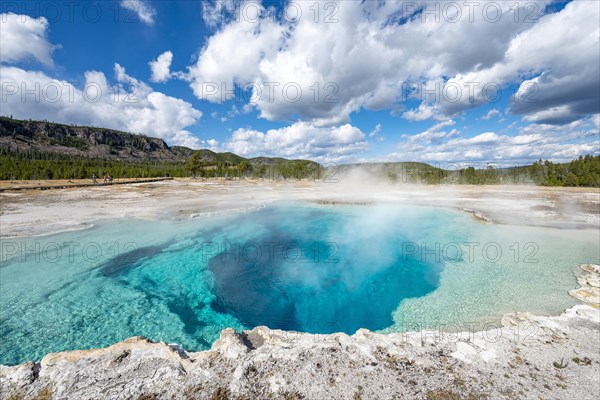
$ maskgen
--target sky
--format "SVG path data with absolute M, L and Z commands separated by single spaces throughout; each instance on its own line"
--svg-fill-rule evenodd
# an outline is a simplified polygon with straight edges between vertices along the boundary
M 540 158 L 560 162 L 588 154 L 600 155 L 600 2 L 596 0 L 564 1 L 402 1 L 194 0 L 36 1 L 5 1 L 0 2 L 0 115 L 18 118 L 103 127 L 163 138 L 168 144 L 233 152 L 246 157 L 267 156 L 310 159 L 323 163 L 421 161 L 445 168 L 468 165 L 477 167 L 526 165 Z

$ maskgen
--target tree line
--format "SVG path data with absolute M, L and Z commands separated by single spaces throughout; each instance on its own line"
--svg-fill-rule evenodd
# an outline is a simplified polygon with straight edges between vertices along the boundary
M 186 161 L 134 160 L 117 160 L 29 150 L 18 151 L 0 148 L 0 180 L 73 179 L 90 179 L 93 174 L 99 177 L 109 175 L 115 178 L 138 178 L 171 177 L 221 178 L 234 179 L 244 178 L 277 180 L 282 179 L 302 179 L 317 180 L 336 175 L 336 168 L 326 168 L 315 162 L 304 160 L 271 159 L 267 162 L 259 162 L 238 157 L 206 162 L 200 152 L 196 152 Z M 452 171 L 416 163 L 397 163 L 351 166 L 366 169 L 372 168 L 375 175 L 393 182 L 436 184 L 442 183 L 453 184 L 510 184 L 527 183 L 545 186 L 565 186 L 600 187 L 600 156 L 585 155 L 568 163 L 557 163 L 539 160 L 529 166 L 510 168 L 496 168 L 489 166 L 483 170 L 472 167 Z M 349 170 L 341 165 L 339 171 L 343 172 Z
M 41 152 L 33 150 L 21 151 L 12 151 L 5 149 L 0 149 L 0 180 L 69 179 L 90 179 L 93 174 L 97 176 L 109 175 L 115 178 L 145 178 L 170 176 L 175 177 L 184 177 L 189 175 L 184 162 L 166 161 L 126 161 L 98 158 L 94 158 L 47 152 Z
M 268 163 L 254 163 L 250 160 L 238 156 L 234 159 L 230 158 L 226 161 L 204 161 L 200 152 L 195 152 L 186 163 L 186 168 L 192 176 L 206 178 L 214 177 L 237 178 L 270 179 L 274 180 L 281 179 L 321 179 L 324 174 L 324 168 L 319 164 L 315 162 L 307 160 L 297 160 L 273 159 Z
M 540 185 L 549 186 L 567 186 L 600 187 L 600 156 L 585 155 L 565 164 L 556 164 L 547 160 L 545 161 L 539 160 L 528 167 L 528 171 L 533 182 Z
M 49 152 L 44 152 L 33 150 L 15 151 L 0 147 L 0 180 L 76 179 L 90 179 L 93 174 L 99 177 L 109 175 L 115 178 L 189 177 L 208 178 L 220 177 L 231 179 L 246 177 L 251 178 L 282 179 L 320 179 L 323 174 L 323 168 L 317 163 L 305 160 L 287 160 L 281 159 L 269 164 L 253 165 L 247 160 L 242 158 L 234 162 L 226 161 L 204 162 L 200 160 L 199 153 L 195 153 L 187 162 L 178 161 L 142 160 L 119 160 L 87 157 Z

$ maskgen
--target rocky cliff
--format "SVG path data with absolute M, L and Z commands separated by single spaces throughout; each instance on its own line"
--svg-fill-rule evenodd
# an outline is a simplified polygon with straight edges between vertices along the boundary
M 75 126 L 39 121 L 22 121 L 1 117 L 0 122 L 0 142 L 2 146 L 13 151 L 34 150 L 40 152 L 60 153 L 80 156 L 113 159 L 133 160 L 142 158 L 156 160 L 183 160 L 191 155 L 192 150 L 184 147 L 175 147 L 171 148 L 161 139 L 103 128 Z
M 207 149 L 195 150 L 180 146 L 169 146 L 161 139 L 104 128 L 60 124 L 43 121 L 33 121 L 17 120 L 5 117 L 0 117 L 0 145 L 2 149 L 11 152 L 25 152 L 52 153 L 82 157 L 126 161 L 170 161 L 183 162 L 191 158 L 195 152 L 198 156 L 198 161 L 210 165 L 220 163 L 232 166 L 236 166 L 245 160 L 253 167 L 276 165 L 284 165 L 309 164 L 316 168 L 318 164 L 314 162 L 305 160 L 288 160 L 283 158 L 259 157 L 248 159 L 230 152 L 219 153 Z

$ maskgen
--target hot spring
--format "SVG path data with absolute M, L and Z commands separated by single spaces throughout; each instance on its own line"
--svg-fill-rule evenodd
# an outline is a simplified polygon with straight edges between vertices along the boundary
M 225 327 L 241 330 L 263 325 L 276 329 L 321 333 L 344 332 L 352 335 L 359 327 L 384 332 L 415 330 L 451 324 L 461 326 L 498 322 L 503 312 L 524 311 L 555 314 L 576 303 L 567 292 L 577 286 L 574 270 L 580 263 L 599 262 L 594 235 L 587 231 L 494 225 L 476 221 L 470 215 L 451 209 L 388 204 L 368 205 L 324 205 L 297 203 L 280 203 L 250 212 L 171 221 L 119 220 L 101 222 L 90 229 L 35 238 L 2 240 L 2 265 L 0 272 L 1 347 L 0 364 L 13 364 L 39 359 L 49 352 L 100 347 L 137 335 L 182 345 L 187 351 L 207 350 Z

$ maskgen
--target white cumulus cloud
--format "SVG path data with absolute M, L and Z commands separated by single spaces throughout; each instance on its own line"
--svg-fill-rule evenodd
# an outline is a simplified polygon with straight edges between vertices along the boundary
M 501 115 L 501 112 L 497 109 L 493 108 L 485 115 L 480 118 L 483 120 L 489 120 L 497 116 Z
M 12 63 L 30 59 L 39 61 L 39 62 L 48 66 L 53 66 L 52 54 L 53 50 L 57 47 L 49 42 L 47 37 L 48 23 L 47 18 L 41 17 L 36 19 L 26 15 L 19 15 L 12 13 L 0 14 L 0 62 L 5 63 Z
M 169 80 L 171 76 L 170 68 L 173 58 L 173 53 L 170 51 L 166 51 L 158 56 L 156 60 L 149 62 L 152 74 L 150 80 L 153 82 L 165 82 Z
M 141 0 L 121 0 L 120 6 L 136 14 L 140 21 L 144 23 L 152 26 L 155 22 L 154 18 L 157 14 L 155 9 L 147 4 Z
M 411 120 L 443 119 L 492 100 L 494 94 L 487 85 L 493 84 L 506 91 L 508 84 L 519 84 L 537 74 L 548 73 L 547 80 L 538 80 L 540 99 L 539 104 L 513 102 L 509 111 L 524 116 L 536 113 L 546 106 L 568 106 L 569 115 L 555 122 L 564 123 L 575 118 L 585 117 L 598 102 L 599 8 L 594 1 L 573 1 L 558 13 L 544 14 L 548 1 L 515 3 L 491 1 L 471 2 L 472 11 L 461 2 L 456 3 L 462 10 L 459 16 L 439 1 L 401 2 L 350 1 L 292 2 L 303 17 L 293 21 L 273 17 L 273 10 L 262 7 L 257 18 L 225 18 L 228 12 L 243 13 L 245 2 L 240 2 L 237 9 L 226 1 L 208 2 L 211 12 L 207 21 L 219 27 L 202 48 L 197 62 L 189 67 L 188 79 L 197 97 L 214 102 L 225 102 L 233 97 L 235 85 L 252 89 L 254 96 L 251 100 L 263 118 L 272 121 L 287 121 L 298 117 L 316 126 L 334 126 L 349 123 L 351 114 L 362 109 L 397 111 L 407 98 L 424 93 L 405 93 L 407 83 L 426 83 L 439 86 L 440 92 L 433 98 L 417 98 L 421 105 L 403 112 L 402 117 Z M 442 91 L 455 86 L 461 89 L 457 99 Z M 587 82 L 586 99 L 578 99 L 583 83 Z M 579 85 L 566 78 L 581 77 Z M 334 23 L 324 23 L 325 16 L 335 19 Z M 315 8 L 323 12 L 315 19 Z
M 348 124 L 337 127 L 319 127 L 303 122 L 298 122 L 289 126 L 278 129 L 272 129 L 265 132 L 249 129 L 240 128 L 234 132 L 227 142 L 222 144 L 222 149 L 244 156 L 274 156 L 295 159 L 310 159 L 322 162 L 336 162 L 352 160 L 362 153 L 368 150 L 368 144 L 365 138 L 365 134 L 359 129 Z
M 528 165 L 541 158 L 559 162 L 565 162 L 584 154 L 600 154 L 600 144 L 594 121 L 590 119 L 585 121 L 578 120 L 566 125 L 560 126 L 548 124 L 531 124 L 519 130 L 516 135 L 507 135 L 494 132 L 484 132 L 471 137 L 462 136 L 454 129 L 449 132 L 441 130 L 445 126 L 450 126 L 454 124 L 452 120 L 437 124 L 425 131 L 415 135 L 402 135 L 402 140 L 397 146 L 397 150 L 386 157 L 385 161 L 421 161 L 437 165 L 443 168 L 454 168 L 457 164 L 464 163 L 484 168 L 489 162 L 503 166 Z
M 122 66 L 114 64 L 116 80 L 112 85 L 102 71 L 86 71 L 84 82 L 76 83 L 53 78 L 40 71 L 30 71 L 15 67 L 7 66 L 0 66 L 0 84 L 3 103 L 1 113 L 23 119 L 45 119 L 50 121 L 103 127 L 144 134 L 165 139 L 170 144 L 200 147 L 202 143 L 185 128 L 195 124 L 202 117 L 202 112 L 196 109 L 188 102 L 153 90 L 150 86 L 128 75 Z

